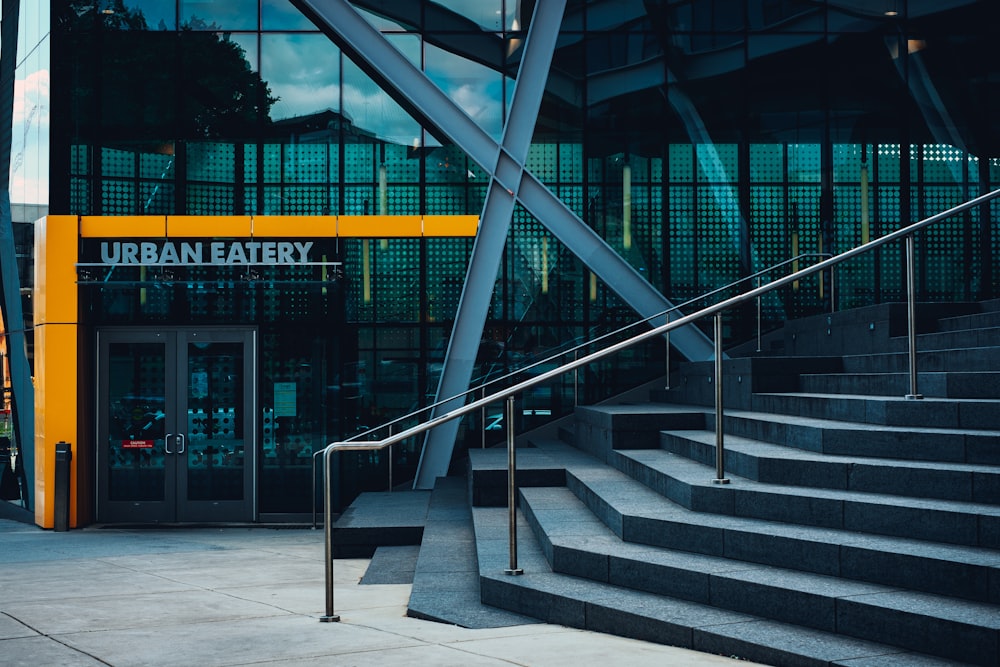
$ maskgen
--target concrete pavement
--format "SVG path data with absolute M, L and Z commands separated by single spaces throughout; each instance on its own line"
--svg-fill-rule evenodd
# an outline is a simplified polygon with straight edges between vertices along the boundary
M 137 529 L 95 528 L 57 533 L 0 518 L 0 666 L 126 666 L 339 665 L 416 666 L 605 665 L 612 664 L 703 667 L 752 664 L 676 648 L 545 624 L 474 630 L 406 617 L 409 584 L 359 585 L 370 561 L 361 559 L 335 561 L 335 610 L 343 619 L 338 623 L 319 623 L 325 605 L 322 532 L 307 529 L 254 527 Z

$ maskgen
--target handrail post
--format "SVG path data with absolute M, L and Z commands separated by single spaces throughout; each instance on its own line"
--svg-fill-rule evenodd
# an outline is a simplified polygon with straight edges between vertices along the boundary
M 756 352 L 760 353 L 762 350 L 761 340 L 762 318 L 762 296 L 758 295 L 756 299 L 757 333 L 757 345 Z M 762 277 L 757 277 L 757 289 L 762 285 Z
M 392 462 L 393 445 L 390 444 L 387 449 L 388 451 L 388 492 L 391 493 L 393 489 L 393 479 L 392 470 L 393 460 Z M 390 423 L 388 427 L 388 435 L 390 438 L 393 434 L 393 427 Z
M 671 379 L 670 356 L 670 333 L 669 331 L 664 334 L 665 342 L 665 359 L 666 381 L 665 390 L 671 390 Z M 667 317 L 667 322 L 671 321 L 669 315 Z
M 510 575 L 523 575 L 523 569 L 519 568 L 517 562 L 516 504 L 516 486 L 515 482 L 516 462 L 515 436 L 514 431 L 515 397 L 511 395 L 507 397 L 506 408 L 508 459 L 508 502 L 509 536 L 509 566 L 503 573 Z
M 334 577 L 332 535 L 332 516 L 331 471 L 330 473 L 333 448 L 328 446 L 324 451 L 323 457 L 324 469 L 324 516 L 325 538 L 325 574 L 326 600 L 325 615 L 319 618 L 321 622 L 340 622 L 340 616 L 334 613 Z
M 317 517 L 315 493 L 316 493 L 316 461 L 317 455 L 320 455 L 323 450 L 319 452 L 314 452 L 312 456 L 312 473 L 311 477 L 312 487 L 311 485 L 312 493 L 311 497 L 312 503 L 312 528 L 314 531 L 317 527 Z
M 835 275 L 836 267 L 831 265 L 830 270 L 830 284 L 829 291 L 831 304 L 830 313 L 836 313 L 836 277 Z
M 481 448 L 486 449 L 486 438 L 487 416 L 487 407 L 485 404 L 480 408 L 481 426 Z M 486 391 L 485 386 L 482 386 L 480 394 L 480 399 L 486 398 Z
M 723 374 L 722 351 L 722 312 L 718 311 L 714 317 L 714 345 L 715 409 L 716 451 L 716 478 L 711 481 L 716 484 L 727 484 L 731 481 L 724 476 L 724 442 L 723 419 Z
M 904 398 L 911 400 L 923 399 L 918 390 L 916 333 L 916 292 L 915 269 L 915 234 L 910 234 L 905 237 L 906 267 L 907 312 L 908 347 L 909 359 L 909 381 L 910 391 Z
M 578 367 L 573 370 L 574 376 L 574 408 L 579 405 L 579 369 Z M 573 358 L 574 362 L 578 359 L 578 353 L 575 349 L 573 353 Z

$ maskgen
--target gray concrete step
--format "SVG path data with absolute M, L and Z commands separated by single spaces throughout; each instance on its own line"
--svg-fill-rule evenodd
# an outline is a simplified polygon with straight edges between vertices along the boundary
M 468 500 L 468 483 L 465 477 L 437 478 L 430 497 L 425 526 L 418 556 L 415 564 L 407 616 L 452 624 L 468 628 L 492 628 L 531 624 L 538 620 L 482 604 L 480 599 L 479 574 L 471 510 Z
M 1000 606 L 896 589 L 891 587 L 770 566 L 755 565 L 729 559 L 624 542 L 595 517 L 569 490 L 562 488 L 534 488 L 521 491 L 522 509 L 537 537 L 553 571 L 651 593 L 669 596 L 828 632 L 839 632 L 865 639 L 875 639 L 873 627 L 877 626 L 878 640 L 905 648 L 936 652 L 943 657 L 987 664 L 996 656 L 1000 637 Z M 963 636 L 963 646 L 942 646 L 940 642 L 927 642 L 928 633 L 936 637 Z M 927 607 L 936 610 L 932 619 L 926 615 Z
M 938 322 L 938 329 L 941 331 L 952 331 L 970 329 L 996 327 L 1000 327 L 1000 309 L 986 311 L 978 313 L 942 318 Z
M 900 397 L 827 394 L 786 393 L 753 394 L 752 407 L 755 411 L 824 419 L 830 419 L 888 426 L 928 427 L 958 429 L 979 429 L 1000 430 L 1000 399 L 953 399 L 925 398 L 921 400 L 910 400 Z
M 974 372 L 988 370 L 1000 370 L 1000 347 L 995 346 L 995 340 L 992 346 L 926 351 L 918 351 L 918 372 Z M 844 372 L 874 373 L 889 372 L 909 372 L 909 360 L 908 353 L 900 351 L 891 353 L 861 354 L 846 353 L 842 359 Z
M 517 528 L 518 564 L 524 571 L 524 575 L 512 576 L 503 573 L 509 564 L 507 509 L 503 508 L 473 508 L 473 516 L 476 533 L 483 603 L 553 623 L 693 649 L 708 653 L 733 656 L 762 663 L 795 667 L 814 667 L 818 665 L 893 664 L 915 667 L 954 667 L 962 663 L 902 649 L 872 640 L 859 639 L 771 620 L 675 598 L 630 589 L 553 572 L 533 532 L 519 512 Z
M 940 544 L 908 538 L 860 534 L 846 530 L 791 524 L 747 517 L 696 512 L 671 501 L 636 480 L 567 445 L 553 441 L 538 441 L 538 447 L 566 466 L 566 484 L 616 535 L 628 541 L 788 568 L 981 601 L 1000 603 L 1000 552 L 964 546 Z M 470 458 L 479 459 L 477 465 L 505 468 L 505 458 L 499 450 L 470 451 Z
M 975 430 L 931 427 L 885 426 L 874 428 L 867 424 L 841 420 L 733 409 L 727 408 L 724 413 L 724 428 L 726 433 L 815 452 L 837 455 L 994 465 L 1000 465 L 1000 430 Z M 577 408 L 574 427 L 559 430 L 562 439 L 603 459 L 609 449 L 653 448 L 659 446 L 657 436 L 644 431 L 703 429 L 714 426 L 713 408 L 652 403 L 644 405 L 582 406 Z M 644 430 L 636 429 L 640 422 Z
M 360 494 L 333 524 L 333 548 L 334 558 L 371 558 L 378 546 L 403 546 L 419 544 L 424 530 L 430 493 L 425 491 L 406 492 L 373 492 Z
M 925 333 L 917 335 L 917 351 L 934 351 L 955 349 L 976 348 L 995 346 L 1000 338 L 1000 325 L 991 327 L 955 329 L 930 333 Z M 887 352 L 906 352 L 909 348 L 908 338 L 904 336 L 897 336 L 890 339 Z
M 1000 505 L 914 498 L 881 494 L 760 483 L 725 472 L 730 484 L 715 484 L 715 469 L 662 450 L 616 450 L 608 461 L 620 470 L 684 507 L 698 511 L 869 533 L 913 538 L 946 543 L 1000 549 Z
M 847 373 L 803 374 L 800 378 L 800 391 L 807 393 L 832 394 L 860 394 L 890 396 L 904 396 L 910 393 L 910 377 L 908 372 L 892 373 Z M 995 399 L 1000 396 L 1000 371 L 980 371 L 976 372 L 918 372 L 918 390 L 923 396 L 941 398 L 962 398 Z
M 725 410 L 724 427 L 727 433 L 811 451 L 835 455 L 996 465 L 1000 464 L 1000 431 L 974 431 L 926 427 L 884 426 L 874 429 L 870 425 L 844 421 L 746 411 Z
M 863 458 L 820 454 L 726 434 L 724 440 L 726 469 L 742 477 L 764 483 L 846 490 L 981 503 L 1000 504 L 1000 467 L 994 466 L 872 458 Z M 661 431 L 661 444 L 667 451 L 713 467 L 716 460 L 716 433 L 709 430 Z

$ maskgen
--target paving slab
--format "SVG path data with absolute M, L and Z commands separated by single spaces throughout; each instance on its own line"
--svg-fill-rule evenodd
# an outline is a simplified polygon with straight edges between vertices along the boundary
M 337 559 L 334 564 L 336 623 L 319 623 L 325 607 L 322 531 L 254 528 L 87 529 L 56 533 L 0 519 L 0 551 L 7 565 L 0 572 L 0 663 L 5 667 L 76 666 L 223 667 L 249 665 L 463 666 L 568 665 L 592 664 L 595 656 L 606 664 L 693 666 L 739 664 L 726 658 L 549 624 L 513 625 L 472 629 L 407 617 L 410 584 L 360 585 L 371 562 L 367 559 Z M 486 607 L 469 600 L 467 614 Z

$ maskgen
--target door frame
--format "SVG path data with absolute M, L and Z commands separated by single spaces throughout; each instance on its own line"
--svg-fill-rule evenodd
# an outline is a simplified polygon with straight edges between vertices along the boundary
M 97 327 L 94 345 L 96 362 L 95 385 L 96 392 L 94 434 L 97 445 L 95 502 L 97 521 L 104 523 L 241 523 L 258 521 L 258 474 L 260 441 L 258 435 L 258 334 L 256 326 L 203 326 L 144 327 Z M 184 434 L 183 447 L 191 445 L 187 416 L 187 371 L 188 345 L 196 340 L 243 343 L 242 393 L 243 399 L 243 439 L 244 443 L 243 478 L 244 497 L 240 500 L 186 500 L 184 494 L 187 477 L 187 459 L 181 460 L 176 448 L 182 444 L 176 439 L 167 446 L 173 448 L 173 461 L 164 465 L 164 497 L 162 501 L 110 500 L 108 496 L 109 382 L 108 350 L 112 343 L 162 343 L 164 347 L 164 411 L 168 416 L 164 431 Z

